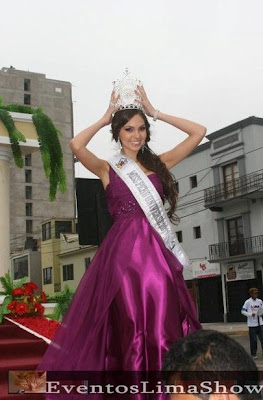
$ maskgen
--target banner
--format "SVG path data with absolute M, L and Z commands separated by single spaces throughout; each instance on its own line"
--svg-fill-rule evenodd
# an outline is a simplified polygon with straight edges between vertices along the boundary
M 227 265 L 226 280 L 227 281 L 235 281 L 240 280 L 255 279 L 255 273 L 254 262 L 252 261 L 243 261 L 245 262 L 240 262 L 232 263 Z
M 220 268 L 220 264 L 216 263 L 210 263 L 206 260 L 201 260 L 199 261 L 192 261 L 192 265 L 193 279 L 199 278 L 206 278 L 220 275 L 221 273 Z

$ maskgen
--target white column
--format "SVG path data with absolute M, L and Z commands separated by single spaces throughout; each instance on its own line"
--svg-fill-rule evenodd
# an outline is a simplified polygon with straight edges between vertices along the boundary
M 12 156 L 11 149 L 0 145 L 0 276 L 2 276 L 10 270 L 10 160 Z

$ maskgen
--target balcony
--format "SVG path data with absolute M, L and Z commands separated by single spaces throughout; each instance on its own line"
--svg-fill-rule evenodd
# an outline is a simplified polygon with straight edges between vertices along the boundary
M 253 174 L 245 175 L 234 180 L 224 183 L 205 189 L 204 193 L 204 197 L 205 207 L 209 208 L 221 205 L 228 201 L 238 198 L 242 197 L 249 198 L 255 198 L 263 196 L 263 173 L 251 173 Z
M 255 257 L 257 255 L 261 255 L 263 252 L 263 235 L 256 236 L 247 238 L 245 238 L 229 242 L 223 242 L 215 244 L 209 245 L 209 262 L 216 262 L 230 260 L 228 261 L 233 261 L 238 258 L 238 259 L 242 258 L 242 260 L 251 258 L 251 256 Z

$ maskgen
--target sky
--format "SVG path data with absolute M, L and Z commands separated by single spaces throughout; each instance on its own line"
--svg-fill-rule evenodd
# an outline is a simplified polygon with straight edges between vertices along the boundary
M 46 74 L 47 78 L 72 82 L 74 121 L 74 135 L 100 118 L 108 106 L 113 80 L 122 77 L 126 67 L 143 82 L 151 103 L 163 112 L 196 121 L 206 126 L 208 134 L 252 115 L 263 117 L 263 26 L 262 22 L 263 0 L 95 0 L 42 0 L 13 0 L 2 2 L 0 10 L 1 22 L 0 68 L 12 65 L 17 69 Z M 158 153 L 168 150 L 185 138 L 185 134 L 162 122 L 153 123 L 151 147 Z M 117 148 L 111 143 L 110 127 L 106 127 L 97 134 L 90 144 L 90 148 L 101 158 L 107 158 Z M 87 171 L 77 163 L 75 176 L 92 177 Z

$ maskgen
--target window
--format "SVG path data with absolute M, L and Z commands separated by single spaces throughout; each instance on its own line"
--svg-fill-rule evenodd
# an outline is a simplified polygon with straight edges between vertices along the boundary
M 179 243 L 183 242 L 183 238 L 182 231 L 178 231 L 176 232 L 177 238 Z
M 193 188 L 197 187 L 197 176 L 195 175 L 193 176 L 191 176 L 190 179 L 190 187 Z
M 31 95 L 29 94 L 24 94 L 24 104 L 26 105 L 30 105 L 31 103 Z
M 62 93 L 62 89 L 58 87 L 56 87 L 55 90 L 55 92 L 60 93 Z
M 214 142 L 214 148 L 215 150 L 224 146 L 226 146 L 233 143 L 234 142 L 238 141 L 239 138 L 238 133 L 234 133 L 234 134 L 228 136 L 222 139 L 218 140 Z
M 73 264 L 68 264 L 70 265 L 63 265 L 63 281 L 72 280 L 74 279 L 73 266 Z
M 60 238 L 60 233 L 72 233 L 72 222 L 70 221 L 55 221 L 55 238 Z
M 21 257 L 13 259 L 14 276 L 14 280 L 20 279 L 26 276 L 29 276 L 28 265 L 28 256 L 25 256 Z
M 91 262 L 91 258 L 89 257 L 87 258 L 85 258 L 85 269 L 86 271 L 89 266 Z
M 239 188 L 238 186 L 239 182 L 238 177 L 239 179 L 239 174 L 237 162 L 234 162 L 223 167 L 223 176 L 224 188 L 225 198 L 235 197 L 237 191 Z
M 25 169 L 25 182 L 27 183 L 31 183 L 32 181 L 32 171 L 28 169 Z
M 30 79 L 24 79 L 24 91 L 30 91 Z
M 229 249 L 229 255 L 232 256 L 236 255 L 245 254 L 244 232 L 243 231 L 243 221 L 242 216 L 227 220 L 228 243 Z
M 194 238 L 197 239 L 201 238 L 201 227 L 199 226 L 197 226 L 193 228 L 194 234 Z
M 25 154 L 25 166 L 31 166 L 32 162 L 32 158 L 31 154 L 27 154 L 26 156 Z
M 42 239 L 43 241 L 51 239 L 51 222 L 49 222 L 42 225 Z
M 32 199 L 32 187 L 30 186 L 25 186 L 25 198 L 28 200 Z
M 175 182 L 175 187 L 178 194 L 179 192 L 179 182 Z
M 44 284 L 51 284 L 52 282 L 52 267 L 47 267 L 49 268 L 44 268 L 43 271 L 43 280 Z
M 28 234 L 32 234 L 33 232 L 33 221 L 31 220 L 26 220 L 26 233 Z
M 32 216 L 32 203 L 26 203 L 26 216 Z

